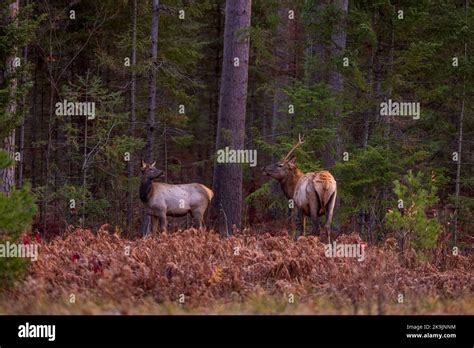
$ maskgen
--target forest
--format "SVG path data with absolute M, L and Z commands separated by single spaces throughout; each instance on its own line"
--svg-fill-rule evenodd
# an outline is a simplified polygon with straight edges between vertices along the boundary
M 474 59 L 470 53 L 474 44 L 474 11 L 470 0 L 4 0 L 0 6 L 0 294 L 0 313 L 140 313 L 200 313 L 377 314 L 474 313 L 474 194 Z M 15 256 L 10 246 L 39 246 L 37 260 Z

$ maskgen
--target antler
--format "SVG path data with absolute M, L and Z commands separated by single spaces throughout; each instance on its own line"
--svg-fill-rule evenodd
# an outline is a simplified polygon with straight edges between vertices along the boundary
M 304 143 L 303 136 L 302 138 L 300 133 L 299 136 L 298 142 L 288 153 L 284 158 L 283 161 L 287 161 L 290 157 L 293 152 L 301 145 Z

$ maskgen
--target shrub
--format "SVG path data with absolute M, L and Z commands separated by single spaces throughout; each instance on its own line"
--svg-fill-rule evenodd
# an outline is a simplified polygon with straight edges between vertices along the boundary
M 438 197 L 436 196 L 437 188 L 434 183 L 434 178 L 427 181 L 422 172 L 418 172 L 415 176 L 410 170 L 402 181 L 394 180 L 394 192 L 397 197 L 399 210 L 389 210 L 386 216 L 387 226 L 396 232 L 401 239 L 401 243 L 403 248 L 410 246 L 418 250 L 434 247 L 439 234 L 442 230 L 441 225 L 436 218 L 427 218 L 425 211 L 427 208 L 437 203 Z
M 30 229 L 33 217 L 36 213 L 36 207 L 33 197 L 30 192 L 30 187 L 28 184 L 19 189 L 14 189 L 8 196 L 4 193 L 0 192 L 0 243 L 4 243 L 7 241 L 16 241 L 23 231 Z M 26 267 L 27 263 L 23 259 L 0 257 L 0 287 L 7 287 L 21 274 Z M 0 150 L 0 168 L 5 168 L 13 164 L 4 151 Z

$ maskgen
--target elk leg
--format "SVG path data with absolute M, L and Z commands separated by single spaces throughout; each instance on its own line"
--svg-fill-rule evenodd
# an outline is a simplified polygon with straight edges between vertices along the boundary
M 331 236 L 331 225 L 333 217 L 334 208 L 336 200 L 336 192 L 334 192 L 331 196 L 327 205 L 326 206 L 326 215 L 325 232 L 327 233 L 327 237 L 330 244 Z
M 311 207 L 311 216 L 312 226 L 312 234 L 319 237 L 320 235 L 320 227 L 319 218 L 318 214 L 319 204 L 315 202 L 314 205 L 314 207 L 315 208 Z
M 165 232 L 166 234 L 167 230 L 167 222 L 166 213 L 164 212 L 159 212 L 158 216 L 160 225 L 160 231 L 161 233 Z
M 312 234 L 316 236 L 320 236 L 319 212 L 320 208 L 320 201 L 317 192 L 315 192 L 315 196 L 311 198 L 309 203 L 310 205 L 310 212 L 312 224 L 313 225 L 312 230 Z
M 158 225 L 158 217 L 156 215 L 152 214 L 150 215 L 151 219 L 151 230 L 152 234 L 153 234 L 157 233 Z
M 294 238 L 296 241 L 300 235 L 304 234 L 305 220 L 303 210 L 298 208 L 297 210 L 296 219 L 296 232 Z
M 191 212 L 193 219 L 194 224 L 193 224 L 195 228 L 201 229 L 203 225 L 203 215 L 204 215 L 202 211 L 198 209 L 195 210 Z

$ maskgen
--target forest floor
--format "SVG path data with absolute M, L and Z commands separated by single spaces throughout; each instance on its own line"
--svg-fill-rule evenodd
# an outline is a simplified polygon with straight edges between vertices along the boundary
M 369 245 L 365 247 L 365 258 L 361 261 L 353 257 L 326 257 L 324 246 L 317 237 L 302 237 L 296 242 L 285 235 L 271 235 L 267 233 L 244 232 L 222 240 L 214 231 L 189 230 L 130 240 L 110 231 L 107 224 L 94 233 L 86 229 L 72 228 L 49 242 L 40 241 L 39 258 L 29 265 L 26 276 L 11 289 L 0 294 L 0 313 L 5 314 L 261 314 L 474 314 L 474 297 L 473 256 L 454 255 L 441 246 L 425 261 L 413 251 L 400 256 L 395 240 L 389 238 L 381 245 Z M 337 244 L 359 244 L 363 243 L 357 234 L 338 236 Z

